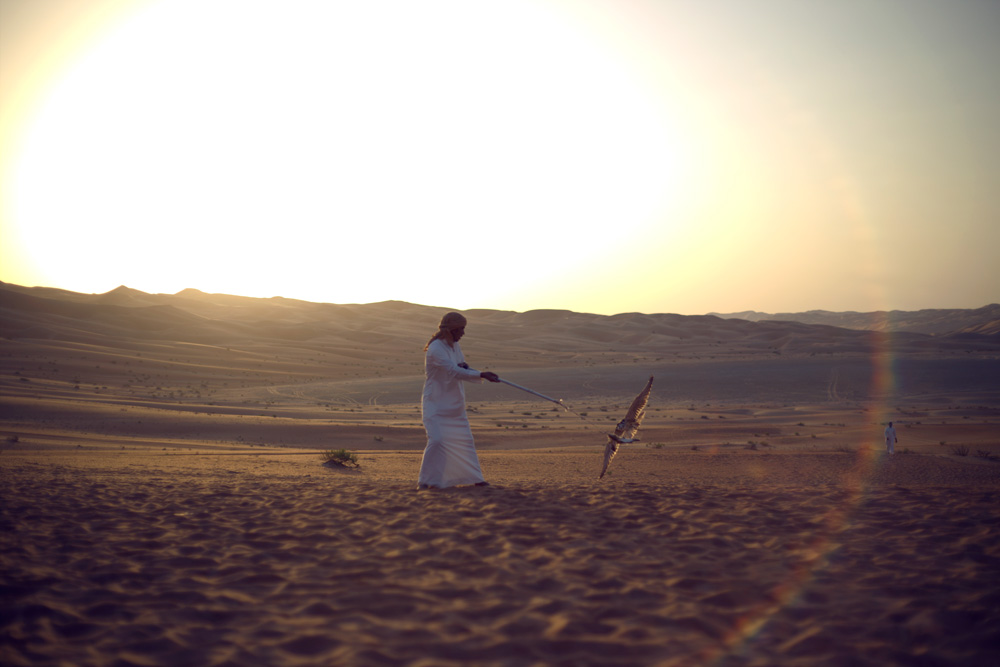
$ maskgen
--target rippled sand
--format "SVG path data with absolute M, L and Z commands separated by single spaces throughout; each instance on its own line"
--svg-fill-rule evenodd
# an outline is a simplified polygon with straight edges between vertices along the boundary
M 323 469 L 314 453 L 4 452 L 0 464 L 2 634 L 0 660 L 5 665 L 525 665 L 777 665 L 995 664 L 1000 658 L 1000 467 L 909 453 L 889 461 L 873 451 L 827 453 L 627 449 L 615 460 L 610 477 L 596 481 L 599 447 L 546 451 L 493 451 L 480 453 L 490 487 L 417 492 L 414 487 L 420 452 L 362 452 L 360 472 Z

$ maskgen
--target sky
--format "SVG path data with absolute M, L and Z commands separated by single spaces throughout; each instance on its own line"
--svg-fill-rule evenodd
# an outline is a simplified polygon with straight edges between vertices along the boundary
M 462 309 L 566 309 L 600 314 L 975 308 L 1000 300 L 1000 39 L 1000 2 L 993 0 L 702 0 L 349 0 L 0 0 L 0 281 L 100 294 L 122 284 L 154 294 L 185 290 L 339 303 L 369 303 L 392 299 Z

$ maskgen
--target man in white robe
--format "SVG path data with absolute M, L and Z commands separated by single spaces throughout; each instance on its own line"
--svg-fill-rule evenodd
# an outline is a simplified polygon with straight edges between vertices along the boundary
M 892 422 L 889 422 L 888 425 L 884 431 L 886 449 L 887 453 L 891 455 L 894 454 L 894 445 L 898 440 L 897 435 Z
M 486 485 L 479 463 L 467 414 L 463 382 L 499 381 L 499 377 L 493 372 L 480 372 L 468 367 L 458 341 L 464 334 L 466 319 L 458 313 L 448 313 L 442 319 L 439 330 L 426 346 L 425 369 L 426 378 L 422 396 L 422 419 L 428 438 L 422 459 L 418 483 L 420 489 L 448 487 L 462 485 Z

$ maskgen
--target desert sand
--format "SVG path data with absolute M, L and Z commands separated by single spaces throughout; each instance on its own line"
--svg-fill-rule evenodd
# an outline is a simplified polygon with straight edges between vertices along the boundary
M 360 452 L 361 468 L 354 472 L 324 469 L 315 453 L 126 451 L 3 453 L 3 664 L 185 665 L 382 664 L 773 665 L 990 664 L 999 658 L 1000 468 L 914 454 L 888 459 L 874 452 L 778 452 L 627 449 L 614 461 L 612 477 L 597 483 L 593 448 L 482 452 L 482 465 L 493 486 L 418 493 L 413 488 L 420 452 Z
M 419 419 L 420 351 L 442 310 L 398 303 L 337 306 L 187 293 L 82 295 L 5 289 L 0 377 L 0 664 L 29 665 L 984 665 L 1000 662 L 1000 356 L 993 336 L 898 336 L 795 324 L 631 315 L 606 318 L 554 311 L 526 313 L 472 312 L 464 348 L 471 363 L 570 403 L 584 418 L 501 386 L 469 387 L 470 417 L 489 487 L 417 491 L 415 483 L 424 438 Z M 641 442 L 624 446 L 604 479 L 598 480 L 605 433 L 650 374 L 657 376 Z M 361 459 L 356 471 L 323 467 L 319 452 L 346 447 Z M 900 440 L 894 457 L 881 451 L 881 431 L 887 419 L 896 421 Z

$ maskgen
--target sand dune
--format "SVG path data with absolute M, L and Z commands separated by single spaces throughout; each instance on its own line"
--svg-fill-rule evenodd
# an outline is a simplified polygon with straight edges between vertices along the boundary
M 819 310 L 800 313 L 783 313 L 773 314 L 750 311 L 728 314 L 715 314 L 725 319 L 736 318 L 754 321 L 791 321 L 809 324 L 821 324 L 851 329 L 880 331 L 909 332 L 938 335 L 964 333 L 974 333 L 991 335 L 1000 332 L 1000 304 L 992 304 L 976 309 L 928 309 L 916 311 L 836 312 Z
M 123 287 L 101 296 L 0 284 L 0 528 L 0 663 L 7 665 L 522 665 L 981 665 L 997 663 L 1000 457 L 1000 340 L 988 335 L 883 334 L 800 323 L 629 313 L 608 317 L 562 311 L 472 311 L 464 348 L 471 363 L 569 403 L 583 418 L 503 385 L 469 387 L 470 417 L 489 487 L 418 493 L 414 488 L 424 437 L 419 414 L 423 346 L 445 309 L 397 302 L 343 305 L 205 294 L 150 295 Z M 650 374 L 658 377 L 639 443 L 623 446 L 606 478 L 597 482 L 604 437 Z M 362 458 L 360 471 L 341 472 L 321 467 L 318 449 L 349 448 Z M 881 427 L 888 418 L 897 421 L 900 453 L 888 460 L 880 451 Z
M 364 305 L 320 304 L 284 298 L 258 299 L 185 290 L 175 295 L 149 294 L 123 287 L 101 295 L 84 295 L 58 290 L 0 284 L 0 301 L 6 329 L 15 331 L 23 318 L 38 323 L 51 316 L 84 320 L 82 330 L 98 327 L 104 335 L 130 335 L 150 329 L 178 327 L 167 340 L 210 339 L 214 342 L 293 337 L 300 339 L 377 332 L 397 341 L 431 330 L 446 309 L 394 301 Z M 626 348 L 632 346 L 657 347 L 675 352 L 724 341 L 731 347 L 717 352 L 748 354 L 775 349 L 761 346 L 771 342 L 788 352 L 838 352 L 846 344 L 853 350 L 874 350 L 881 342 L 868 331 L 787 321 L 724 319 L 719 317 L 629 313 L 605 316 L 554 310 L 541 310 L 521 313 L 487 310 L 469 311 L 473 327 L 479 327 L 479 341 L 490 349 L 496 344 L 529 338 L 534 349 L 561 352 L 569 341 L 588 351 L 598 351 L 590 343 L 620 342 Z M 995 306 L 975 311 L 945 311 L 933 321 L 939 333 L 945 330 L 945 314 L 953 319 L 960 332 L 990 326 Z M 919 349 L 933 341 L 935 350 L 964 349 L 969 339 L 900 332 L 892 342 L 897 350 L 912 345 Z M 995 336 L 973 337 L 981 348 L 997 349 Z M 271 326 L 269 331 L 244 328 L 244 324 Z M 305 331 L 292 332 L 296 326 L 306 326 Z

